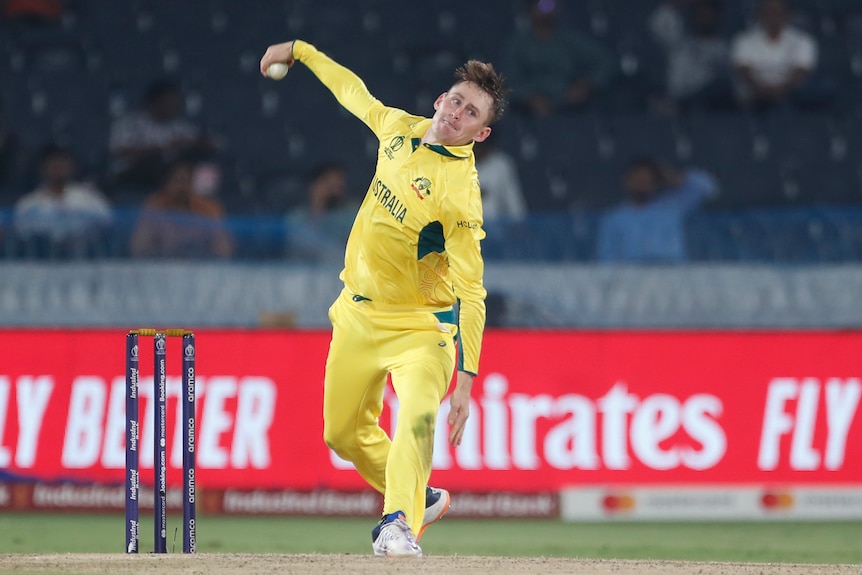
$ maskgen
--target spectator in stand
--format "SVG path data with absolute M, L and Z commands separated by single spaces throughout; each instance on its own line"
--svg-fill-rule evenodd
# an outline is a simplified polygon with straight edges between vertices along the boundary
M 817 96 L 805 91 L 807 81 L 817 66 L 818 48 L 813 37 L 789 24 L 789 9 L 785 0 L 761 0 L 758 13 L 758 24 L 741 33 L 734 39 L 732 47 L 732 62 L 739 80 L 738 94 L 743 105 L 759 111 L 790 103 L 804 104 Z
M 112 212 L 109 202 L 93 186 L 75 180 L 76 164 L 71 150 L 55 145 L 46 146 L 40 156 L 40 184 L 35 190 L 21 197 L 14 206 L 14 225 L 17 238 L 28 245 L 46 244 L 47 254 L 37 253 L 32 255 L 82 256 L 90 254 L 96 247 L 103 234 L 111 224 Z
M 717 184 L 712 176 L 700 169 L 677 170 L 661 164 L 650 158 L 638 158 L 629 163 L 624 178 L 624 186 L 628 199 L 626 203 L 605 213 L 599 225 L 597 253 L 598 261 L 606 263 L 677 263 L 686 261 L 684 222 L 686 216 L 700 207 L 704 201 L 716 194 Z
M 479 178 L 482 201 L 483 227 L 487 235 L 482 243 L 482 251 L 486 258 L 503 257 L 514 247 L 521 244 L 526 227 L 524 221 L 527 215 L 527 206 L 523 194 L 517 166 L 512 157 L 491 143 L 487 142 L 475 143 L 473 149 L 477 173 Z M 492 302 L 493 298 L 491 294 L 486 297 L 487 325 L 500 325 L 488 322 L 501 321 L 502 307 Z
M 147 198 L 131 240 L 130 250 L 132 255 L 138 257 L 190 258 L 230 258 L 233 254 L 233 244 L 223 219 L 224 210 L 216 200 L 203 197 L 196 193 L 193 184 L 194 165 L 186 161 L 177 161 L 167 169 L 158 190 Z
M 651 13 L 647 23 L 649 31 L 653 38 L 663 43 L 667 38 L 677 39 L 683 37 L 685 33 L 686 24 L 685 19 L 691 0 L 663 0 L 658 5 Z
M 522 191 L 520 179 L 515 161 L 506 153 L 489 142 L 474 143 L 474 150 L 482 197 L 483 217 L 486 224 L 493 223 L 498 220 L 513 222 L 521 221 L 527 216 L 527 207 Z
M 558 4 L 556 0 L 529 0 L 529 29 L 512 37 L 509 41 L 506 51 L 507 71 L 511 85 L 519 87 L 513 95 L 513 107 L 538 117 L 545 117 L 561 111 L 582 110 L 590 107 L 607 87 L 615 73 L 616 61 L 612 54 L 601 45 L 558 22 Z
M 158 179 L 168 165 L 179 159 L 199 162 L 211 159 L 215 152 L 215 147 L 212 141 L 203 134 L 201 129 L 184 116 L 184 95 L 179 85 L 169 80 L 159 80 L 151 85 L 146 92 L 143 108 L 117 119 L 111 127 L 109 138 L 109 148 L 112 156 L 108 180 L 113 188 L 152 188 L 158 185 Z
M 349 198 L 345 168 L 337 163 L 327 163 L 318 167 L 312 172 L 307 189 L 306 203 L 290 211 L 287 216 L 287 244 L 288 257 L 304 261 L 337 263 L 342 261 L 346 242 L 359 206 Z
M 654 11 L 649 22 L 650 31 L 654 40 L 663 48 L 667 59 L 666 80 L 666 102 L 664 108 L 671 112 L 702 109 L 715 110 L 728 110 L 734 103 L 730 69 L 730 50 L 728 41 L 722 36 L 723 6 L 719 0 L 677 0 L 665 2 Z

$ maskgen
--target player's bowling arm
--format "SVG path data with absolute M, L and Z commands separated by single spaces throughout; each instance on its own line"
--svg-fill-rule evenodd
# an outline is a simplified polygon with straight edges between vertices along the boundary
M 331 91 L 339 103 L 351 113 L 360 119 L 373 130 L 377 133 L 378 118 L 385 109 L 382 103 L 371 94 L 360 77 L 349 69 L 338 63 L 309 43 L 297 39 L 293 44 L 292 53 L 295 59 L 301 62 L 313 72 L 325 87 Z

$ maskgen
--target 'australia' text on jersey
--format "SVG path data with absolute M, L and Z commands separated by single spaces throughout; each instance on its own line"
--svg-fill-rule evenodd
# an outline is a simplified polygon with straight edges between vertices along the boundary
M 371 189 L 374 196 L 378 201 L 394 218 L 403 223 L 407 210 L 398 198 L 379 178 L 375 178 L 371 185 Z

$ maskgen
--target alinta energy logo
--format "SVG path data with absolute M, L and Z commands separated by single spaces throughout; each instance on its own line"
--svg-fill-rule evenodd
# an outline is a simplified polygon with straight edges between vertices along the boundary
M 634 497 L 628 494 L 620 493 L 609 493 L 602 499 L 601 504 L 603 510 L 609 514 L 614 514 L 627 513 L 634 510 L 636 502 Z
M 413 180 L 411 187 L 418 197 L 423 200 L 427 196 L 431 195 L 431 187 L 432 183 L 429 178 L 420 177 Z
M 795 503 L 793 495 L 787 492 L 779 491 L 767 491 L 762 496 L 760 502 L 762 507 L 767 511 L 785 511 L 793 508 Z
M 403 146 L 405 138 L 404 136 L 394 136 L 388 146 L 384 147 L 384 152 L 390 160 L 394 160 L 394 153 L 400 150 Z

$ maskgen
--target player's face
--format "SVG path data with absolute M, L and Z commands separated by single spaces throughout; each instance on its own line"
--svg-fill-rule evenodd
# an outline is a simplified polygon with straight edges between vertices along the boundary
M 486 139 L 492 130 L 487 124 L 491 116 L 492 97 L 471 82 L 460 82 L 438 97 L 434 104 L 435 112 L 430 129 L 439 144 L 454 146 L 467 144 L 472 141 L 480 142 Z

